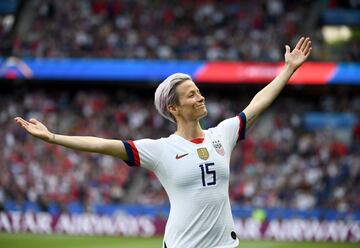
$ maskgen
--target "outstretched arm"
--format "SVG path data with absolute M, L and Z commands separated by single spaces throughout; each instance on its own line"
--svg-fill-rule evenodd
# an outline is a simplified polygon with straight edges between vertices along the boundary
M 243 111 L 246 116 L 247 121 L 246 128 L 250 128 L 254 123 L 262 112 L 270 105 L 279 94 L 295 71 L 302 65 L 309 56 L 311 52 L 311 42 L 309 37 L 306 38 L 302 37 L 298 42 L 295 48 L 291 51 L 289 46 L 286 44 L 285 60 L 285 64 L 280 73 L 276 76 L 274 80 L 256 94 L 248 106 Z
M 122 142 L 118 140 L 106 139 L 94 137 L 84 136 L 72 136 L 60 135 L 52 133 L 47 129 L 45 125 L 35 119 L 31 119 L 28 121 L 16 116 L 15 121 L 29 133 L 35 137 L 49 143 L 60 145 L 69 148 L 82 151 L 98 153 L 107 155 L 111 155 L 119 158 L 123 160 L 129 160 L 124 146 Z

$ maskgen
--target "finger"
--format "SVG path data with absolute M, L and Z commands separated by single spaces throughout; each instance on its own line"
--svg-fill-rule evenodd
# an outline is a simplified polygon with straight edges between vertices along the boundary
M 16 121 L 17 123 L 22 125 L 27 126 L 29 125 L 29 123 L 20 117 L 19 117 L 15 119 L 17 120 Z
M 21 120 L 17 118 L 16 120 L 15 118 L 16 123 L 21 126 L 22 124 Z
M 16 117 L 15 120 L 18 121 L 26 121 L 24 119 L 20 117 Z
M 16 122 L 23 128 L 28 132 L 31 133 L 32 131 L 31 132 L 31 127 L 30 123 L 20 117 L 16 117 L 18 118 L 15 118 Z
M 17 123 L 23 128 L 26 129 L 30 126 L 25 123 L 21 122 Z
M 303 53 L 304 51 L 305 56 L 308 54 L 311 48 L 311 41 L 309 40 L 306 45 L 306 48 L 305 46 Z
M 23 128 L 27 130 L 27 129 L 29 126 L 29 124 L 25 121 L 21 119 L 18 119 L 17 121 L 18 125 L 19 125 Z
M 295 49 L 300 49 L 305 39 L 304 37 L 301 37 L 296 46 Z
M 302 44 L 301 48 L 299 49 L 304 52 L 304 51 L 310 40 L 310 39 L 311 38 L 307 37 Z
M 289 45 L 285 45 L 286 53 L 290 53 L 290 46 Z
M 312 49 L 312 48 L 311 46 L 306 54 L 305 52 L 305 59 L 306 59 L 310 56 Z
M 28 121 L 31 122 L 29 123 L 36 124 L 40 122 L 34 118 L 32 118 Z

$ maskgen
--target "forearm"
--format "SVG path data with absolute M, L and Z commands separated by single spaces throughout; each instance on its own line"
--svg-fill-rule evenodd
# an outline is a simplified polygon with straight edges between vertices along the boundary
M 46 141 L 53 144 L 61 145 L 68 148 L 81 151 L 97 153 L 115 156 L 123 159 L 127 159 L 127 155 L 126 155 L 124 147 L 121 141 L 88 136 L 71 136 L 55 134 L 51 134 L 49 140 Z
M 128 160 L 127 153 L 124 144 L 120 140 L 106 139 L 96 137 L 82 136 L 74 136 L 60 135 L 49 132 L 45 125 L 32 117 L 29 122 L 25 120 L 20 117 L 16 117 L 15 121 L 29 133 L 35 137 L 49 143 L 60 145 L 69 148 L 82 151 L 91 152 L 114 156 L 124 160 Z
M 280 73 L 265 87 L 254 96 L 250 103 L 243 112 L 245 113 L 247 120 L 246 128 L 251 127 L 263 111 L 270 106 L 270 105 L 279 94 L 284 87 L 294 72 L 296 70 L 286 64 L 282 69 Z
M 271 82 L 255 95 L 250 104 L 253 104 L 257 106 L 259 112 L 261 112 L 267 108 L 275 99 L 279 94 L 293 74 L 295 70 L 289 66 L 285 65 L 280 72 Z

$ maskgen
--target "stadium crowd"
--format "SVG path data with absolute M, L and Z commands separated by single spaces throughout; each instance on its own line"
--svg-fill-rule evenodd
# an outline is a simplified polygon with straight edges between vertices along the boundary
M 33 17 L 25 34 L 15 39 L 12 45 L 12 53 L 20 57 L 55 58 L 84 57 L 138 59 L 162 59 L 262 61 L 283 61 L 284 44 L 297 40 L 297 34 L 306 34 L 305 23 L 310 19 L 310 6 L 319 1 L 299 0 L 245 1 L 185 0 L 171 1 L 119 0 L 79 0 L 75 1 L 35 0 L 31 10 Z M 146 137 L 156 138 L 169 135 L 175 128 L 157 114 L 152 103 L 152 96 L 118 90 L 110 92 L 97 89 L 72 91 L 48 92 L 35 90 L 1 95 L 0 107 L 0 211 L 4 208 L 7 201 L 11 201 L 21 207 L 24 202 L 36 202 L 44 211 L 54 202 L 61 206 L 76 201 L 90 207 L 93 203 L 115 203 L 128 202 L 140 169 L 129 168 L 124 162 L 111 157 L 78 152 L 41 142 L 32 138 L 14 124 L 13 117 L 18 116 L 39 118 L 54 132 L 72 135 L 89 135 L 119 139 L 138 139 Z M 337 139 L 336 130 L 327 129 L 311 132 L 304 127 L 303 118 L 307 111 L 334 112 L 349 112 L 359 117 L 360 101 L 359 97 L 349 99 L 345 96 L 328 96 L 317 103 L 314 97 L 306 101 L 283 96 L 248 134 L 246 140 L 236 147 L 231 161 L 230 197 L 234 203 L 263 207 L 291 207 L 301 209 L 308 209 L 320 207 L 351 211 L 360 210 L 360 121 L 350 132 L 350 140 Z M 325 44 L 319 26 L 311 28 L 313 47 L 312 60 L 331 61 L 360 61 L 360 43 L 351 40 L 346 46 L 330 46 Z M 214 126 L 220 121 L 237 113 L 250 101 L 251 97 L 223 99 L 217 93 L 207 97 L 209 115 L 203 122 L 204 127 Z M 144 182 L 136 198 L 137 203 L 167 203 L 166 195 L 155 175 L 144 171 L 140 175 Z M 327 8 L 345 7 L 341 3 L 354 1 L 334 1 L 328 1 Z M 4 37 L 7 32 L 5 25 L 0 25 L 0 37 Z
M 318 1 L 303 0 L 299 1 L 283 0 L 240 1 L 228 0 L 224 1 L 206 0 L 151 1 L 137 0 L 83 0 L 73 1 L 35 0 L 31 10 L 33 18 L 28 19 L 30 23 L 27 32 L 13 42 L 13 53 L 19 57 L 86 57 L 140 59 L 170 59 L 252 61 L 282 61 L 285 44 L 293 43 L 299 34 L 311 35 L 313 44 L 312 60 L 329 61 L 355 61 L 360 59 L 360 47 L 358 42 L 351 40 L 343 44 L 327 45 L 321 32 L 321 11 L 315 12 Z M 328 1 L 327 8 L 343 7 L 340 3 L 349 1 Z M 310 23 L 313 19 L 318 20 Z
M 138 203 L 158 204 L 167 202 L 167 197 L 159 182 L 153 174 L 142 169 L 128 167 L 124 162 L 111 157 L 74 151 L 39 141 L 28 135 L 14 123 L 13 117 L 20 116 L 27 118 L 34 117 L 45 123 L 52 132 L 72 135 L 89 135 L 122 140 L 127 139 L 156 138 L 169 135 L 174 130 L 175 126 L 161 117 L 154 109 L 151 96 L 132 92 L 126 93 L 122 90 L 108 91 L 97 89 L 76 91 L 40 90 L 18 91 L 3 95 L 0 101 L 0 170 L 0 210 L 4 208 L 6 201 L 12 201 L 20 207 L 26 202 L 35 202 L 45 211 L 51 202 L 63 207 L 70 202 L 79 202 L 90 208 L 95 203 L 118 203 L 127 202 L 132 189 L 136 175 L 141 175 L 140 180 L 145 181 L 135 198 Z M 344 95 L 327 97 L 321 100 L 315 98 L 305 101 L 293 96 L 282 96 L 248 133 L 246 140 L 237 145 L 233 153 L 231 165 L 230 192 L 231 200 L 236 204 L 264 207 L 288 207 L 301 209 L 326 208 L 351 211 L 360 209 L 360 122 L 351 129 L 348 140 L 337 139 L 336 130 L 323 129 L 313 132 L 307 130 L 303 122 L 304 113 L 311 111 L 354 113 L 358 118 L 360 111 L 360 97 L 348 98 Z M 221 120 L 237 113 L 249 102 L 250 96 L 220 98 L 219 93 L 210 93 L 207 98 L 208 114 L 202 124 L 206 127 L 214 126 Z

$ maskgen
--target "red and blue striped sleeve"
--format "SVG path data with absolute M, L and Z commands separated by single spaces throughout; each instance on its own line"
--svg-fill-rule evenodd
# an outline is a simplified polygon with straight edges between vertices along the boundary
M 242 112 L 238 115 L 239 121 L 239 126 L 238 137 L 237 142 L 238 142 L 245 139 L 246 123 L 246 115 Z
M 135 145 L 133 141 L 132 140 L 128 140 L 126 141 L 122 141 L 125 147 L 127 155 L 128 155 L 128 160 L 124 162 L 126 162 L 129 166 L 135 166 L 139 167 L 140 165 L 140 159 L 138 150 Z

